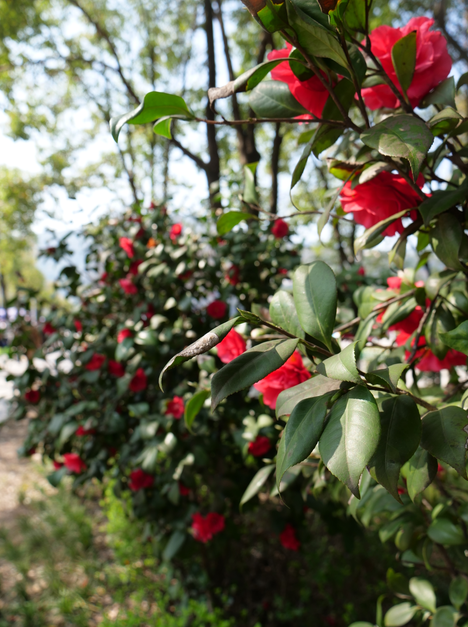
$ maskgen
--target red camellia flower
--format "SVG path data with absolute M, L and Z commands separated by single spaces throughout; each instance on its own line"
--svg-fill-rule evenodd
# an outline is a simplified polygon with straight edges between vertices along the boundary
M 246 348 L 246 343 L 240 334 L 234 329 L 233 328 L 217 346 L 218 356 L 222 363 L 227 364 L 245 352 Z
M 326 88 L 315 75 L 304 81 L 300 81 L 295 75 L 290 66 L 290 62 L 284 61 L 270 71 L 273 81 L 285 82 L 288 86 L 291 93 L 298 102 L 307 110 L 317 117 L 321 117 L 322 111 L 329 94 Z M 273 60 L 289 56 L 292 50 L 292 45 L 287 43 L 285 49 L 271 51 L 268 55 L 268 60 Z M 305 115 L 300 117 L 306 119 L 312 117 Z
M 280 541 L 283 547 L 290 550 L 294 551 L 298 551 L 300 544 L 299 540 L 297 539 L 295 530 L 293 526 L 288 523 L 280 535 Z
M 416 64 L 413 78 L 407 93 L 413 107 L 418 106 L 424 97 L 440 83 L 448 77 L 452 66 L 452 61 L 447 51 L 447 42 L 440 31 L 430 31 L 435 20 L 424 17 L 413 17 L 403 28 L 394 28 L 384 25 L 376 28 L 370 35 L 371 44 L 373 53 L 378 57 L 385 71 L 397 88 L 402 91 L 397 78 L 392 59 L 392 48 L 396 42 L 410 33 L 416 30 Z M 362 93 L 365 103 L 372 111 L 383 107 L 396 108 L 400 106 L 399 101 L 388 85 L 383 84 L 363 89 Z
M 55 470 L 58 470 L 64 466 L 64 464 L 60 462 L 53 460 L 53 466 Z
M 238 285 L 240 281 L 239 278 L 240 268 L 236 265 L 232 265 L 230 269 L 227 271 L 225 275 L 225 279 L 232 285 Z
M 118 378 L 124 377 L 125 373 L 125 369 L 124 365 L 119 362 L 113 360 L 109 360 L 108 365 L 108 372 L 112 375 Z
M 182 232 L 182 224 L 178 223 L 172 225 L 171 230 L 170 228 L 169 236 L 172 241 L 175 241 Z
M 24 396 L 26 401 L 29 403 L 33 404 L 37 404 L 40 400 L 41 396 L 40 392 L 37 390 L 30 390 L 26 392 Z
M 227 311 L 227 304 L 223 301 L 219 300 L 215 300 L 207 306 L 206 310 L 209 316 L 214 319 L 222 319 L 226 315 Z
M 118 332 L 117 339 L 117 343 L 121 343 L 127 338 L 128 338 L 132 337 L 132 333 L 130 329 L 126 328 L 124 328 Z
M 129 258 L 133 258 L 134 256 L 134 250 L 133 241 L 129 238 L 125 237 L 121 237 L 119 241 L 120 246 L 127 254 Z
M 127 277 L 119 280 L 119 283 L 122 288 L 126 294 L 131 295 L 135 294 L 139 291 L 138 290 L 137 286 L 132 282 L 132 280 Z
M 85 463 L 78 454 L 74 453 L 67 453 L 63 455 L 64 462 L 64 466 L 69 470 L 74 473 L 78 474 L 84 471 L 87 467 Z
M 87 364 L 85 367 L 87 370 L 92 371 L 99 370 L 102 366 L 106 360 L 106 356 L 102 354 L 94 353 L 91 359 Z
M 92 428 L 90 429 L 86 429 L 82 426 L 80 425 L 76 431 L 75 434 L 77 436 L 84 436 L 91 435 L 95 433 L 96 433 L 96 429 Z
M 224 516 L 214 512 L 210 512 L 204 517 L 198 512 L 192 515 L 192 530 L 194 539 L 200 542 L 205 543 L 212 539 L 214 535 L 221 532 L 224 528 L 225 524 Z
M 55 326 L 54 328 L 53 325 L 48 322 L 46 322 L 43 327 L 43 331 L 44 335 L 51 335 L 56 332 Z
M 179 492 L 181 496 L 188 496 L 190 493 L 190 489 L 182 483 L 180 481 L 178 485 L 179 489 Z
M 101 283 L 105 283 L 108 277 L 109 276 L 107 272 L 104 272 L 101 276 L 99 280 Z
M 184 403 L 183 398 L 174 395 L 173 399 L 168 402 L 166 410 L 165 415 L 169 415 L 174 417 L 175 419 L 179 419 L 183 416 L 184 412 Z
M 74 324 L 75 328 L 78 333 L 81 333 L 83 329 L 82 324 L 78 319 L 74 320 Z
M 289 234 L 289 226 L 285 221 L 281 219 L 276 219 L 271 229 L 272 233 L 276 239 L 281 239 Z
M 130 264 L 129 273 L 130 274 L 135 276 L 138 275 L 138 269 L 142 262 L 141 260 L 135 260 Z
M 139 392 L 145 390 L 147 386 L 147 378 L 143 368 L 138 368 L 135 374 L 131 380 L 129 385 L 129 389 L 133 392 Z
M 282 367 L 271 373 L 266 377 L 253 385 L 263 396 L 263 402 L 270 408 L 275 409 L 278 396 L 284 390 L 295 386 L 310 378 L 311 374 L 304 367 L 301 355 L 298 351 L 295 351 Z
M 141 469 L 137 469 L 132 471 L 130 475 L 130 480 L 128 484 L 131 491 L 138 491 L 152 486 L 154 482 L 154 477 Z
M 360 266 L 362 267 L 359 267 L 357 274 L 360 276 L 365 276 L 365 271 L 364 267 Z
M 281 269 L 278 269 L 277 273 L 281 275 L 286 275 L 288 274 L 288 270 L 284 268 L 279 268 Z
M 271 444 L 269 438 L 265 436 L 257 436 L 256 440 L 249 443 L 248 448 L 249 453 L 256 457 L 261 457 L 265 455 L 271 448 Z
M 383 171 L 372 179 L 364 183 L 357 185 L 353 190 L 350 181 L 347 182 L 340 194 L 340 199 L 343 210 L 347 213 L 353 213 L 355 222 L 362 225 L 367 229 L 387 218 L 406 209 L 414 209 L 422 202 L 418 195 L 403 178 L 395 174 Z M 403 231 L 403 225 L 400 218 L 387 227 L 383 234 L 385 236 L 392 236 Z M 425 183 L 421 174 L 418 180 L 418 184 L 421 188 Z M 416 219 L 416 211 L 409 213 L 412 219 Z

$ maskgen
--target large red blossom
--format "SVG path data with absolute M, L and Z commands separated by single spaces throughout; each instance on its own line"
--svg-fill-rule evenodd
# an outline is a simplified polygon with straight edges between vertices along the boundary
M 295 530 L 293 526 L 288 523 L 280 535 L 280 541 L 283 547 L 290 550 L 294 551 L 298 551 L 301 542 L 297 539 Z
M 317 117 L 321 117 L 321 115 L 329 94 L 326 88 L 315 75 L 304 81 L 300 81 L 295 75 L 290 66 L 289 62 L 286 61 L 281 63 L 271 71 L 271 75 L 274 81 L 279 81 L 287 84 L 291 93 L 298 102 L 308 111 Z M 286 57 L 291 53 L 292 45 L 287 43 L 285 49 L 271 51 L 268 55 L 268 60 L 273 60 Z M 303 118 L 310 118 L 311 116 L 304 115 Z
M 44 335 L 51 335 L 56 332 L 56 328 L 51 324 L 52 323 L 46 322 L 43 327 L 43 331 Z
M 120 279 L 119 282 L 120 285 L 126 294 L 132 295 L 137 293 L 138 289 L 136 285 L 134 284 L 130 278 L 126 277 L 127 278 Z
M 198 512 L 192 515 L 192 530 L 194 539 L 200 542 L 205 543 L 212 539 L 214 535 L 221 532 L 224 528 L 225 524 L 224 516 L 215 512 L 210 512 L 204 517 Z
M 131 491 L 138 491 L 152 486 L 154 482 L 154 477 L 141 469 L 137 469 L 132 471 L 130 475 L 130 480 L 128 484 Z
M 209 316 L 214 319 L 222 319 L 226 315 L 227 311 L 227 304 L 223 301 L 219 300 L 215 300 L 207 306 L 206 310 Z
M 75 319 L 74 321 L 74 325 L 77 332 L 80 333 L 81 333 L 83 329 L 82 324 L 79 320 Z
M 234 329 L 233 328 L 217 346 L 218 356 L 222 363 L 227 364 L 245 352 L 246 348 L 246 343 L 242 336 Z
M 121 343 L 127 338 L 131 338 L 132 336 L 132 332 L 129 328 L 124 328 L 118 332 L 117 339 L 117 343 Z
M 182 231 L 182 224 L 178 223 L 174 224 L 173 224 L 170 230 L 169 235 L 170 239 L 173 241 L 177 240 L 177 238 L 181 235 Z
M 37 404 L 40 400 L 41 396 L 40 392 L 37 390 L 30 390 L 25 393 L 25 400 L 29 403 L 33 404 Z
M 276 239 L 281 239 L 289 234 L 289 227 L 286 221 L 280 219 L 276 219 L 271 229 L 272 233 Z
M 256 457 L 261 457 L 265 455 L 271 448 L 271 443 L 268 437 L 264 436 L 257 436 L 256 440 L 249 443 L 248 449 L 249 453 Z
M 139 392 L 145 390 L 147 386 L 147 378 L 143 368 L 138 368 L 135 374 L 131 380 L 129 385 L 129 389 L 133 392 Z
M 304 367 L 301 355 L 298 351 L 295 351 L 292 356 L 288 359 L 284 365 L 260 381 L 253 385 L 259 392 L 263 394 L 263 402 L 270 408 L 275 409 L 278 396 L 284 390 L 295 386 L 310 378 L 311 374 Z
M 165 414 L 166 415 L 174 417 L 175 419 L 179 419 L 183 416 L 184 412 L 184 403 L 183 398 L 178 396 L 174 396 L 173 399 L 168 402 Z
M 353 213 L 354 221 L 367 229 L 387 218 L 404 210 L 416 208 L 421 202 L 420 197 L 403 178 L 395 174 L 384 171 L 365 183 L 360 184 L 352 189 L 352 183 L 348 181 L 341 192 L 340 199 L 343 210 L 347 213 Z M 382 235 L 391 236 L 402 232 L 404 227 L 400 218 L 387 227 Z M 421 188 L 425 182 L 421 175 L 418 179 L 418 184 Z M 410 213 L 411 219 L 416 219 L 416 211 Z
M 416 43 L 416 66 L 412 81 L 407 93 L 413 107 L 418 106 L 425 96 L 449 75 L 452 65 L 452 60 L 447 51 L 447 42 L 440 31 L 430 31 L 435 20 L 424 17 L 413 17 L 403 28 L 395 28 L 385 25 L 376 28 L 370 35 L 371 44 L 373 53 L 378 57 L 385 71 L 397 88 L 401 91 L 394 67 L 391 54 L 394 44 L 399 40 L 415 30 L 417 34 Z M 383 84 L 363 89 L 362 93 L 365 103 L 372 111 L 383 107 L 396 108 L 400 106 L 400 102 L 388 85 Z
M 106 356 L 102 354 L 96 353 L 94 353 L 90 360 L 86 365 L 85 368 L 90 371 L 100 370 L 106 359 Z
M 138 269 L 142 262 L 141 260 L 135 260 L 130 264 L 129 273 L 130 274 L 135 276 L 138 275 Z
M 87 467 L 85 463 L 78 454 L 74 453 L 67 453 L 63 455 L 64 462 L 64 466 L 69 470 L 74 473 L 78 474 L 84 471 Z
M 110 374 L 118 378 L 124 377 L 125 373 L 125 369 L 124 365 L 119 362 L 113 360 L 109 360 L 108 365 L 108 370 Z
M 134 256 L 134 250 L 133 241 L 129 238 L 125 237 L 121 237 L 119 241 L 119 244 L 122 249 L 126 252 L 129 258 L 133 258 Z

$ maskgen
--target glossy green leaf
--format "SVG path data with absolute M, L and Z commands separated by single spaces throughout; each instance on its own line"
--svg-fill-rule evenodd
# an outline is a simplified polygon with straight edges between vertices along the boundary
M 431 350 L 439 359 L 443 359 L 447 353 L 448 347 L 443 341 L 442 337 L 447 333 L 453 330 L 455 326 L 455 321 L 449 309 L 443 304 L 441 304 L 436 307 L 431 309 L 425 327 L 425 335 L 426 341 Z
M 366 380 L 371 384 L 385 387 L 391 391 L 396 392 L 398 385 L 398 383 L 403 373 L 409 366 L 408 364 L 394 364 L 388 367 L 369 372 L 365 376 Z
M 454 77 L 449 77 L 441 83 L 430 93 L 422 101 L 419 106 L 421 108 L 425 108 L 431 105 L 447 105 L 455 107 L 455 84 Z
M 259 198 L 256 187 L 255 180 L 255 174 L 258 163 L 252 163 L 244 166 L 244 184 L 243 201 L 248 204 L 259 205 Z
M 410 591 L 418 604 L 432 613 L 436 612 L 436 596 L 432 584 L 428 581 L 419 577 L 414 577 L 410 579 L 409 586 Z
M 444 517 L 438 517 L 430 525 L 427 532 L 430 539 L 439 544 L 446 546 L 455 546 L 465 544 L 465 540 L 463 532 L 460 526 L 456 525 L 450 520 Z
M 252 219 L 258 219 L 255 215 L 242 211 L 230 211 L 225 213 L 220 216 L 217 222 L 217 231 L 219 235 L 224 235 L 229 232 L 242 221 Z
M 46 476 L 47 481 L 49 482 L 52 487 L 57 488 L 60 484 L 63 478 L 67 474 L 67 470 L 65 466 L 63 466 L 50 474 Z
M 414 401 L 407 396 L 403 395 L 379 400 L 380 420 L 380 437 L 377 449 L 370 463 L 374 470 L 375 479 L 399 502 L 398 485 L 401 468 L 414 454 L 419 444 L 421 436 L 421 422 L 418 409 Z
M 355 254 L 364 249 L 372 248 L 380 243 L 383 239 L 382 234 L 390 224 L 408 214 L 408 210 L 404 210 L 386 218 L 365 231 L 364 233 L 355 240 L 354 247 Z
M 455 609 L 450 606 L 443 606 L 438 608 L 430 623 L 430 627 L 454 627 L 457 623 L 459 616 Z
M 457 128 L 463 118 L 456 110 L 451 107 L 448 107 L 437 113 L 428 121 L 428 125 L 434 136 L 438 136 L 449 133 Z
M 417 606 L 415 606 L 408 602 L 405 602 L 394 606 L 385 614 L 384 623 L 385 627 L 400 627 L 407 624 L 413 617 L 418 610 Z
M 329 420 L 320 439 L 319 450 L 324 463 L 331 473 L 346 485 L 356 497 L 360 499 L 359 480 L 364 469 L 368 464 L 377 449 L 380 435 L 380 422 L 378 409 L 374 398 L 370 392 L 362 386 L 357 386 L 336 402 L 331 412 Z
M 335 392 L 340 388 L 341 382 L 327 378 L 321 375 L 317 375 L 302 383 L 281 392 L 277 399 L 276 410 L 277 419 L 285 415 L 290 415 L 298 403 L 303 400 L 322 396 L 330 392 Z
M 110 122 L 110 127 L 113 138 L 117 142 L 121 129 L 125 123 L 132 124 L 144 124 L 168 116 L 181 116 L 186 119 L 190 119 L 194 117 L 193 113 L 188 108 L 183 98 L 170 94 L 154 91 L 147 94 L 141 104 L 134 110 L 122 116 L 112 118 Z
M 413 31 L 408 34 L 397 41 L 392 47 L 391 54 L 393 64 L 397 78 L 405 96 L 411 84 L 413 78 L 416 65 L 416 44 L 417 32 Z
M 272 464 L 263 467 L 257 472 L 251 481 L 244 493 L 240 502 L 240 507 L 256 495 L 260 490 L 265 483 L 269 476 L 276 467 Z
M 293 410 L 283 432 L 278 450 L 276 468 L 276 482 L 278 487 L 285 472 L 293 466 L 306 459 L 316 446 L 324 429 L 328 403 L 333 393 L 324 396 L 306 399 L 300 402 Z
M 407 159 L 410 164 L 414 180 L 418 178 L 420 167 L 434 140 L 433 135 L 422 120 L 410 115 L 402 114 L 388 117 L 370 129 L 361 134 L 362 141 L 368 146 L 375 149 L 382 155 Z
M 436 226 L 431 230 L 431 242 L 433 250 L 437 256 L 448 268 L 462 271 L 463 267 L 459 259 L 459 252 L 462 241 L 463 232 L 460 223 L 454 215 L 448 213 L 444 213 L 438 218 Z
M 273 4 L 273 3 L 268 4 L 257 12 L 257 17 L 260 22 L 267 31 L 272 33 L 283 29 L 287 27 L 287 24 L 284 20 L 282 16 Z
M 412 501 L 432 483 L 436 476 L 438 468 L 438 464 L 436 459 L 422 447 L 419 447 L 409 461 L 406 479 L 407 479 L 407 488 L 409 497 Z
M 303 265 L 298 267 L 293 276 L 293 289 L 294 301 L 301 326 L 304 331 L 333 351 L 331 339 L 335 322 L 337 301 L 337 291 L 335 275 L 329 266 L 320 260 L 308 265 Z
M 249 104 L 258 118 L 292 118 L 309 113 L 292 95 L 287 84 L 279 81 L 264 81 L 251 91 L 249 99 Z
M 290 189 L 292 190 L 302 177 L 304 171 L 309 158 L 312 152 L 313 145 L 314 141 L 314 135 L 304 147 L 302 154 L 293 171 L 291 180 Z
M 349 28 L 353 30 L 357 30 L 361 32 L 365 32 L 366 26 L 366 21 L 365 17 L 366 13 L 366 7 L 365 0 L 349 0 L 346 10 L 344 15 L 345 21 Z
M 403 574 L 396 572 L 390 567 L 387 572 L 387 583 L 391 591 L 398 594 L 407 595 L 409 594 L 409 583 L 407 579 Z
M 289 340 L 276 340 L 264 343 L 254 347 L 227 364 L 215 374 L 212 380 L 212 410 L 214 410 L 220 402 L 230 395 L 254 384 L 282 366 L 293 353 L 298 343 L 297 339 Z
M 182 546 L 186 538 L 186 534 L 179 530 L 175 530 L 171 535 L 163 551 L 162 556 L 164 561 L 170 561 L 178 552 Z
M 422 431 L 421 446 L 431 453 L 433 456 L 445 462 L 455 469 L 461 476 L 467 479 L 466 468 L 466 448 L 468 433 L 468 421 L 467 412 L 458 407 L 450 406 L 429 413 L 422 419 Z
M 153 132 L 158 135 L 165 137 L 168 139 L 172 139 L 171 128 L 172 121 L 173 117 L 164 117 L 157 121 L 153 128 Z
M 465 602 L 468 595 L 468 581 L 462 576 L 458 576 L 451 580 L 449 590 L 449 594 L 450 600 L 453 606 L 459 611 L 461 607 Z
M 207 352 L 221 341 L 229 332 L 233 328 L 244 321 L 242 317 L 238 316 L 220 325 L 187 347 L 182 351 L 176 355 L 166 364 L 161 373 L 159 379 L 159 386 L 163 392 L 162 382 L 164 374 L 169 370 L 191 359 L 196 356 Z
M 468 188 L 464 186 L 457 189 L 448 188 L 447 190 L 433 192 L 431 196 L 424 200 L 418 208 L 426 226 L 430 223 L 433 218 L 465 200 L 468 193 Z
M 354 383 L 361 383 L 361 379 L 358 372 L 356 364 L 356 342 L 349 345 L 340 353 L 325 360 L 317 366 L 317 371 L 321 374 L 329 378 L 341 381 L 346 381 Z
M 468 321 L 466 320 L 454 329 L 450 331 L 445 333 L 441 333 L 441 338 L 444 343 L 451 348 L 461 352 L 468 355 Z
M 201 410 L 206 400 L 210 395 L 210 390 L 201 390 L 192 396 L 185 406 L 184 414 L 185 424 L 190 431 L 196 417 Z
M 269 311 L 272 322 L 286 331 L 299 338 L 305 339 L 305 334 L 300 324 L 292 295 L 290 293 L 283 290 L 279 290 L 274 295 L 270 303 Z

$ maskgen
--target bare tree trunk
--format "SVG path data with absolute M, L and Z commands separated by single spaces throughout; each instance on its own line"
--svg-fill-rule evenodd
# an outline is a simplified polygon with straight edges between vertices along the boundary
M 271 160 L 271 184 L 270 207 L 270 213 L 276 214 L 278 210 L 278 184 L 280 155 L 283 136 L 281 133 L 281 124 L 277 123 L 275 126 L 275 134 L 273 142 Z
M 219 202 L 214 201 L 218 191 L 220 175 L 220 162 L 218 146 L 216 135 L 216 129 L 214 125 L 206 124 L 209 159 L 209 163 L 207 164 L 206 173 L 209 189 L 210 202 L 212 207 L 219 207 Z M 204 0 L 205 20 L 205 27 L 207 46 L 208 89 L 216 86 L 216 66 L 213 23 L 213 9 L 211 0 Z M 208 101 L 206 108 L 206 116 L 208 120 L 215 120 L 215 114 Z

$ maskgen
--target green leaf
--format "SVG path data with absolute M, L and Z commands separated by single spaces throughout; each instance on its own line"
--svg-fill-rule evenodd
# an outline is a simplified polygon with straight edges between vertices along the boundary
M 301 326 L 304 331 L 333 351 L 331 339 L 335 322 L 337 301 L 337 291 L 335 275 L 329 266 L 320 260 L 308 265 L 302 265 L 298 267 L 293 276 L 293 289 L 294 301 Z
M 267 6 L 263 7 L 259 12 L 258 10 L 257 16 L 261 23 L 267 31 L 272 33 L 282 29 L 287 28 L 287 23 L 284 21 L 282 16 L 277 11 L 275 6 L 271 2 L 268 6 L 267 2 Z
M 412 456 L 418 447 L 421 436 L 421 422 L 418 409 L 414 401 L 407 396 L 403 395 L 379 400 L 381 434 L 377 449 L 369 465 L 374 468 L 375 478 L 397 501 L 401 502 L 398 492 L 398 482 L 401 468 Z
M 466 320 L 459 325 L 459 326 L 452 330 L 448 332 L 440 334 L 442 340 L 445 344 L 451 348 L 461 352 L 468 355 L 468 321 Z
M 456 611 L 454 607 L 448 606 L 443 606 L 438 608 L 436 612 L 431 621 L 430 627 L 455 627 L 459 619 L 459 615 Z
M 175 530 L 171 535 L 166 545 L 162 554 L 163 561 L 170 561 L 175 556 L 182 546 L 186 538 L 186 534 L 179 530 Z
M 158 339 L 153 329 L 144 329 L 136 335 L 134 340 L 137 345 L 148 346 L 156 346 L 158 343 Z M 130 337 L 125 339 L 131 339 Z
M 279 81 L 266 81 L 261 83 L 251 91 L 249 99 L 249 104 L 258 118 L 292 118 L 309 113 L 292 95 L 287 84 Z
M 276 340 L 264 343 L 254 347 L 227 364 L 215 374 L 212 380 L 212 407 L 213 411 L 221 401 L 230 395 L 254 384 L 282 366 L 293 353 L 297 346 L 299 340 L 294 339 L 290 340 Z
M 454 215 L 446 213 L 439 216 L 436 226 L 431 230 L 431 244 L 434 251 L 437 256 L 448 268 L 456 270 L 464 270 L 459 258 L 459 252 L 462 241 L 463 232 L 460 223 Z
M 170 94 L 155 91 L 147 93 L 142 104 L 134 110 L 122 116 L 112 118 L 110 122 L 110 130 L 115 141 L 118 142 L 119 133 L 125 123 L 134 124 L 144 124 L 168 116 L 180 116 L 185 119 L 193 119 L 194 116 L 187 106 L 183 98 Z
M 407 595 L 409 594 L 409 585 L 408 581 L 406 577 L 400 573 L 396 572 L 390 567 L 387 572 L 387 584 L 391 591 L 398 594 Z
M 455 107 L 455 84 L 454 77 L 449 77 L 441 83 L 430 93 L 422 101 L 419 106 L 421 108 L 425 108 L 431 105 L 447 105 Z
M 456 525 L 450 520 L 448 518 L 438 517 L 430 525 L 427 532 L 429 538 L 435 542 L 444 546 L 453 546 L 462 545 L 466 543 L 463 532 L 460 526 Z
M 413 31 L 407 35 L 398 40 L 394 45 L 391 51 L 392 62 L 400 85 L 406 98 L 407 91 L 411 84 L 414 74 L 416 63 L 416 40 L 417 32 Z
M 349 627 L 376 627 L 372 624 L 367 622 L 358 621 L 360 622 L 355 622 L 350 625 Z
M 248 486 L 244 493 L 240 502 L 240 507 L 256 495 L 264 484 L 275 467 L 273 464 L 262 467 L 258 472 L 257 472 Z
M 320 439 L 319 447 L 321 456 L 326 468 L 349 488 L 356 498 L 360 498 L 359 485 L 359 480 L 363 471 L 375 452 L 379 441 L 380 433 L 380 423 L 378 409 L 374 398 L 370 392 L 362 386 L 358 386 L 337 401 L 332 410 L 326 427 Z
M 457 189 L 449 189 L 441 191 L 434 191 L 431 196 L 422 202 L 418 208 L 426 226 L 430 223 L 433 218 L 458 204 L 463 202 L 466 198 L 468 193 L 468 189 L 465 185 Z
M 222 214 L 219 218 L 217 222 L 217 231 L 219 235 L 224 235 L 229 232 L 242 221 L 250 219 L 258 219 L 255 215 L 242 211 L 229 211 L 229 212 Z
M 340 353 L 325 360 L 317 366 L 317 371 L 321 374 L 329 378 L 341 381 L 346 381 L 354 383 L 362 383 L 356 365 L 356 353 L 355 355 L 357 341 L 353 343 L 349 345 Z
M 323 26 L 318 22 L 313 19 L 299 7 L 298 3 L 293 0 L 287 0 L 288 16 L 290 25 L 296 32 L 299 42 L 306 52 L 316 57 L 322 57 L 331 59 L 348 69 L 350 69 L 346 55 L 333 32 Z
M 243 201 L 248 204 L 259 205 L 259 198 L 256 187 L 255 182 L 255 174 L 258 163 L 252 163 L 244 166 L 244 186 Z
M 196 417 L 201 410 L 203 406 L 205 401 L 210 395 L 210 390 L 201 390 L 192 396 L 185 406 L 184 417 L 186 426 L 190 431 Z
M 468 432 L 468 423 L 467 412 L 458 407 L 450 406 L 426 414 L 422 421 L 422 431 L 421 446 L 428 451 L 435 457 L 445 462 L 455 469 L 463 478 L 468 479 L 466 472 L 466 448 Z
M 409 497 L 412 501 L 432 483 L 437 473 L 438 468 L 438 464 L 436 459 L 422 447 L 418 448 L 408 463 L 407 478 L 407 488 Z
M 414 616 L 418 609 L 417 607 L 408 602 L 406 602 L 394 606 L 385 614 L 384 623 L 385 627 L 399 627 L 407 624 Z
M 443 134 L 449 133 L 455 129 L 463 118 L 456 110 L 451 107 L 449 107 L 437 113 L 429 120 L 428 125 L 434 136 L 439 136 Z
M 284 474 L 291 467 L 305 460 L 315 448 L 324 429 L 328 403 L 333 393 L 327 395 L 303 400 L 293 410 L 283 432 L 278 450 L 276 468 L 276 484 L 279 485 Z
M 283 329 L 295 336 L 304 339 L 306 335 L 300 325 L 293 298 L 290 293 L 283 290 L 280 290 L 275 293 L 270 303 L 269 311 L 272 322 Z
M 432 613 L 436 612 L 436 596 L 432 584 L 427 580 L 417 577 L 410 578 L 409 587 L 410 591 L 418 604 Z
M 459 611 L 461 607 L 465 602 L 468 595 L 468 583 L 466 579 L 462 576 L 458 576 L 451 581 L 449 589 L 449 594 L 450 600 L 453 606 Z
M 388 367 L 370 372 L 365 375 L 366 380 L 371 384 L 385 387 L 391 391 L 396 392 L 398 385 L 398 383 L 403 373 L 409 366 L 408 364 L 394 364 Z
M 157 121 L 153 128 L 153 132 L 158 135 L 165 137 L 168 139 L 172 139 L 171 129 L 172 117 L 164 117 Z
M 437 358 L 442 359 L 446 356 L 448 350 L 447 345 L 443 342 L 442 337 L 447 333 L 453 330 L 455 326 L 454 318 L 449 310 L 444 304 L 440 304 L 436 308 L 432 308 L 425 326 L 425 337 L 428 345 Z
M 362 141 L 368 146 L 375 149 L 381 154 L 386 156 L 404 158 L 409 161 L 413 175 L 414 181 L 418 178 L 420 167 L 434 140 L 433 135 L 422 120 L 410 115 L 402 114 L 400 115 L 390 116 L 370 129 L 361 134 Z
M 335 392 L 340 388 L 341 382 L 327 378 L 321 375 L 317 375 L 302 383 L 281 392 L 277 399 L 276 410 L 276 416 L 279 418 L 285 415 L 290 415 L 298 403 L 303 400 L 322 396 L 330 392 Z
M 410 210 L 404 210 L 393 215 L 379 222 L 368 229 L 360 236 L 355 241 L 354 247 L 355 255 L 363 249 L 367 249 L 372 248 L 380 243 L 383 239 L 382 234 L 390 224 L 399 219 L 404 217 L 408 212 Z
M 366 26 L 366 5 L 364 0 L 350 0 L 347 7 L 344 15 L 345 21 L 350 29 L 357 30 L 361 32 L 365 32 Z
M 163 392 L 162 382 L 164 374 L 169 370 L 191 359 L 196 356 L 207 352 L 221 341 L 228 334 L 230 330 L 245 321 L 239 316 L 220 325 L 211 331 L 176 355 L 166 364 L 161 373 L 159 379 L 159 386 Z
M 314 135 L 304 147 L 303 152 L 293 171 L 290 187 L 291 191 L 300 180 L 305 169 L 308 160 L 312 151 L 315 135 Z
M 49 474 L 46 478 L 48 482 L 49 482 L 51 486 L 57 488 L 65 475 L 67 474 L 67 470 L 65 466 L 64 466 Z

